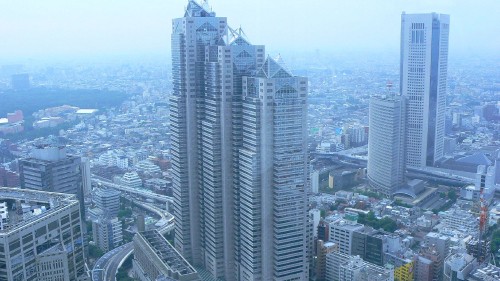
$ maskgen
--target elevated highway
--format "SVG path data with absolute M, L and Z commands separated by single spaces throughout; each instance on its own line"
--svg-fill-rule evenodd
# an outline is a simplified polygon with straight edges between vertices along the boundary
M 94 183 L 98 184 L 125 192 L 133 194 L 140 196 L 144 198 L 151 199 L 157 201 L 164 202 L 173 203 L 173 199 L 172 197 L 154 193 L 148 190 L 132 188 L 125 186 L 113 183 L 106 179 L 99 177 L 95 175 L 92 175 L 91 180 Z
M 459 175 L 459 172 L 455 173 L 451 169 L 447 172 L 433 167 L 419 168 L 413 168 L 407 167 L 407 175 L 413 178 L 434 181 L 438 183 L 456 186 L 461 186 L 473 183 L 475 179 Z M 355 156 L 344 151 L 339 152 L 323 153 L 315 152 L 311 154 L 318 159 L 328 160 L 334 163 L 342 164 L 350 167 L 363 168 L 367 168 L 367 159 L 364 157 Z

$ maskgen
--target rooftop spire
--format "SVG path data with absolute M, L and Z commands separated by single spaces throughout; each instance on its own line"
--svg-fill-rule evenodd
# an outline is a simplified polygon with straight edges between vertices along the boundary
M 228 27 L 230 35 L 229 45 L 250 45 L 250 43 L 245 33 L 241 27 L 241 26 L 238 28 L 234 29 L 230 27 Z
M 202 0 L 201 4 L 194 0 L 189 0 L 188 5 L 186 8 L 184 17 L 215 17 L 215 11 L 214 13 L 209 5 L 207 0 Z

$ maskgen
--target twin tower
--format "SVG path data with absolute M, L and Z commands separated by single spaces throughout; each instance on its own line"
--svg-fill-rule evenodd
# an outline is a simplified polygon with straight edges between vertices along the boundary
M 205 5 L 190 0 L 183 17 L 173 20 L 172 38 L 173 91 L 170 101 L 170 117 L 175 227 L 175 246 L 190 262 L 207 270 L 213 277 L 228 280 L 308 280 L 309 254 L 306 187 L 307 183 L 307 104 L 308 82 L 306 78 L 293 76 L 280 59 L 266 58 L 264 46 L 251 44 L 241 29 L 230 29 L 225 17 L 218 17 Z
M 381 96 L 372 97 L 370 104 L 369 124 L 370 132 L 368 150 L 368 178 L 372 187 L 390 197 L 405 185 L 404 178 L 406 167 L 419 168 L 435 165 L 443 156 L 445 125 L 446 97 L 446 85 L 448 60 L 449 16 L 441 14 L 407 14 L 403 13 L 401 21 L 400 95 L 389 94 Z

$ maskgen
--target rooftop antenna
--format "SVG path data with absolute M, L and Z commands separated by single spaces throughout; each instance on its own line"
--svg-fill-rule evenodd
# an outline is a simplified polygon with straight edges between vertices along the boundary
M 387 80 L 386 84 L 387 92 L 390 93 L 392 92 L 393 82 L 391 80 Z
M 393 92 L 393 82 L 391 80 L 387 80 L 386 85 L 387 92 L 387 96 L 392 96 L 392 97 L 396 96 L 396 93 Z

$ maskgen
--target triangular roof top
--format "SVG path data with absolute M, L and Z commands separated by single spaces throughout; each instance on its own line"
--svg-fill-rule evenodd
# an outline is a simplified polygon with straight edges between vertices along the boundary
M 203 0 L 202 4 L 197 3 L 197 1 L 193 0 L 189 0 L 188 5 L 186 8 L 185 12 L 184 17 L 215 17 L 215 12 L 212 12 L 208 4 L 207 0 Z
M 278 57 L 279 62 L 269 56 L 268 56 L 265 61 L 261 68 L 257 73 L 257 76 L 269 78 L 282 78 L 293 77 L 292 73 L 288 70 L 287 70 L 282 61 L 281 57 Z
M 228 27 L 229 31 L 230 40 L 228 45 L 250 45 L 250 43 L 245 33 L 240 26 L 238 29 L 233 29 L 230 27 Z
M 483 153 L 477 153 L 472 155 L 463 157 L 457 160 L 456 162 L 463 163 L 478 165 L 486 165 L 488 166 L 492 164 L 492 161 Z

